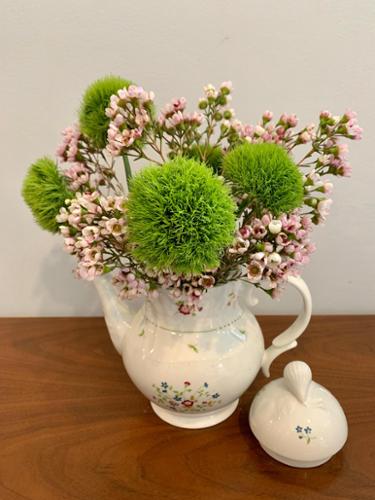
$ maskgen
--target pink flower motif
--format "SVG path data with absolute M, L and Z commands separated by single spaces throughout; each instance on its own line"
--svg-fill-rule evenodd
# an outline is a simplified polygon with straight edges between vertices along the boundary
M 186 407 L 192 407 L 194 405 L 194 401 L 188 400 L 184 400 L 181 404 Z
M 191 314 L 191 308 L 186 304 L 181 304 L 178 309 L 180 313 L 184 315 L 188 315 Z

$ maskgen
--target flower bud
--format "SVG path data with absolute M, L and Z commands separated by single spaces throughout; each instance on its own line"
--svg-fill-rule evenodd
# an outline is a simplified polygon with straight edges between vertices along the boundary
M 262 117 L 263 121 L 263 123 L 267 123 L 272 120 L 273 116 L 273 114 L 272 112 L 267 110 L 267 111 L 264 112 Z
M 207 100 L 203 99 L 200 99 L 199 102 L 198 107 L 203 110 L 204 109 L 208 106 L 208 104 Z
M 282 222 L 279 220 L 272 220 L 268 226 L 269 231 L 273 234 L 279 234 L 282 228 Z
M 222 94 L 227 95 L 231 92 L 232 88 L 232 82 L 230 81 L 226 81 L 221 84 L 220 89 L 222 93 Z
M 223 106 L 227 104 L 227 100 L 226 96 L 222 94 L 223 95 L 219 95 L 216 100 L 217 104 L 221 105 Z
M 270 265 L 276 265 L 276 266 L 280 264 L 282 260 L 281 255 L 276 252 L 272 252 L 268 257 L 268 261 Z

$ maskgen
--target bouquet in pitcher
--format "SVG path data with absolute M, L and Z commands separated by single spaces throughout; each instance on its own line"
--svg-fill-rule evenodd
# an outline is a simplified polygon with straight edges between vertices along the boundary
M 186 98 L 173 99 L 158 113 L 154 103 L 154 93 L 119 77 L 107 76 L 90 85 L 83 96 L 77 123 L 65 129 L 56 160 L 46 156 L 32 164 L 24 181 L 23 196 L 39 225 L 45 230 L 63 235 L 65 250 L 77 259 L 76 276 L 88 280 L 110 272 L 119 295 L 124 301 L 138 296 L 157 297 L 161 289 L 167 289 L 181 315 L 198 314 L 202 308 L 202 300 L 208 289 L 241 279 L 277 298 L 288 276 L 297 276 L 315 248 L 309 237 L 314 226 L 324 223 L 330 209 L 333 177 L 350 177 L 351 167 L 347 159 L 348 148 L 345 140 L 360 140 L 362 133 L 354 112 L 347 111 L 337 116 L 328 111 L 321 111 L 316 123 L 299 126 L 296 115 L 284 113 L 276 119 L 271 111 L 265 111 L 256 125 L 240 122 L 231 106 L 232 84 L 226 81 L 218 87 L 206 85 L 195 110 L 188 112 Z M 143 168 L 133 174 L 133 167 L 141 160 Z

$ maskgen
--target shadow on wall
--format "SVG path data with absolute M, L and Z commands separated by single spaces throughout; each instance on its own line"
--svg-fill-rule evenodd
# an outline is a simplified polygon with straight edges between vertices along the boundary
M 102 316 L 102 310 L 98 295 L 93 284 L 89 282 L 75 278 L 73 271 L 75 264 L 75 259 L 63 251 L 61 244 L 55 244 L 44 258 L 43 264 L 40 268 L 40 272 L 36 275 L 34 288 L 33 291 L 36 305 L 35 315 L 48 316 Z

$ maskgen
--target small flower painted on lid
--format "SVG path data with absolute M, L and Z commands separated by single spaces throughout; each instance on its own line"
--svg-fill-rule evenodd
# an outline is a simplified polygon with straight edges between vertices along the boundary
M 308 426 L 304 427 L 298 425 L 295 427 L 295 431 L 297 432 L 299 440 L 305 440 L 307 445 L 310 444 L 313 439 L 317 439 L 315 438 L 317 437 L 311 436 L 312 428 Z

